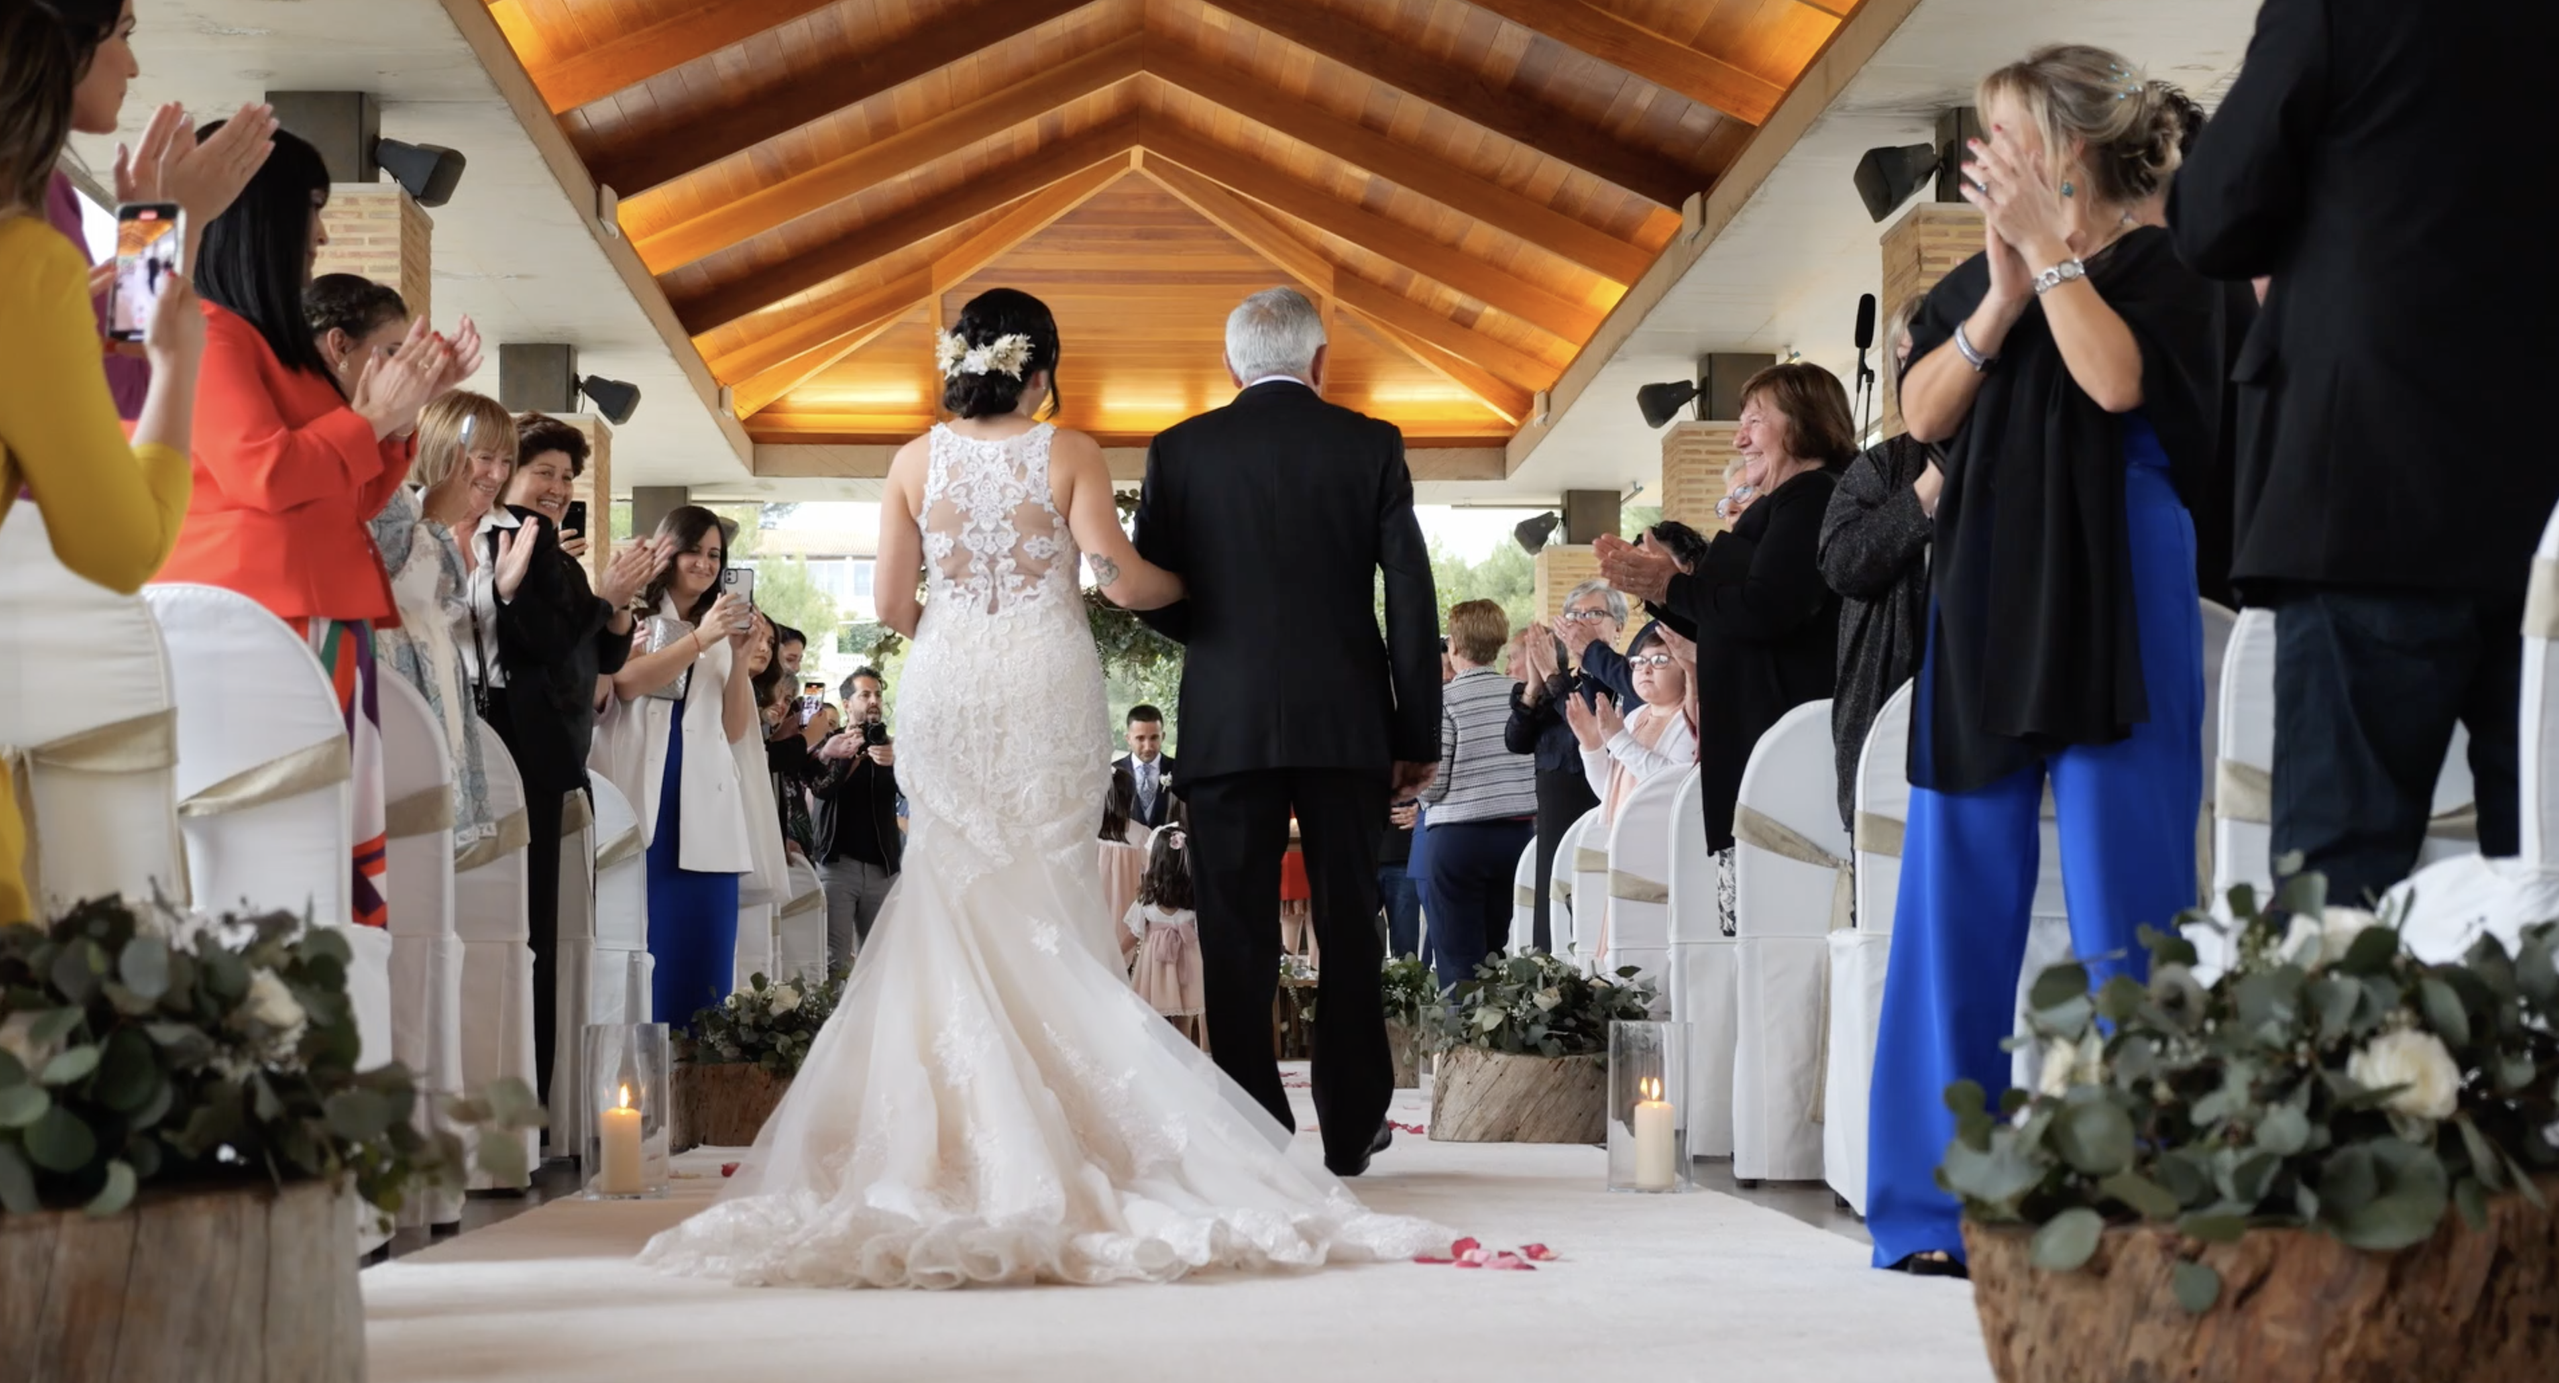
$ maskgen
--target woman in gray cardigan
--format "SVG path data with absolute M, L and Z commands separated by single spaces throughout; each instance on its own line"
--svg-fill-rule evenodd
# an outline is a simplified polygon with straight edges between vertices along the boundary
M 1923 657 L 1928 596 L 1927 553 L 1942 476 L 1935 446 L 1915 442 L 1905 433 L 1887 439 L 1857 456 L 1843 471 L 1823 517 L 1816 556 L 1824 580 L 1842 599 L 1832 717 L 1839 805 L 1843 823 L 1853 830 L 1857 768 L 1872 723 L 1890 693 L 1917 673 Z M 1893 311 L 1886 334 L 1891 350 L 1890 383 L 1896 391 L 1912 345 L 1908 325 L 1922 298 L 1914 296 Z

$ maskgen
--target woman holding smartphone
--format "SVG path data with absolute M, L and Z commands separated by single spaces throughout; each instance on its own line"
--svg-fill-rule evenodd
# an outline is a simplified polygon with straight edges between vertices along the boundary
M 647 618 L 614 682 L 590 760 L 634 805 L 646 847 L 650 954 L 655 958 L 654 1013 L 659 1020 L 686 1026 L 697 1009 L 720 1003 L 733 988 L 741 877 L 756 866 L 736 746 L 759 727 L 744 644 L 754 625 L 745 600 L 721 593 L 727 536 L 720 518 L 707 509 L 687 504 L 669 512 L 657 531 L 657 542 L 673 557 L 640 595 Z
M 98 326 L 89 297 L 90 275 L 81 255 L 43 220 L 47 186 L 71 128 L 75 87 L 97 53 L 97 35 L 67 26 L 43 9 L 12 5 L 0 10 L 0 318 L 10 325 L 0 333 L 0 524 L 23 493 L 44 511 L 52 551 L 68 570 L 118 592 L 134 592 L 160 567 L 177 538 L 193 486 L 186 456 L 205 329 L 193 290 L 184 276 L 172 276 L 148 323 L 144 345 L 154 367 L 129 443 L 98 361 Z M 21 871 L 28 838 L 13 793 L 0 790 L 0 925 L 40 920 Z M 44 621 L 0 623 L 0 665 L 41 668 L 55 652 L 29 633 Z

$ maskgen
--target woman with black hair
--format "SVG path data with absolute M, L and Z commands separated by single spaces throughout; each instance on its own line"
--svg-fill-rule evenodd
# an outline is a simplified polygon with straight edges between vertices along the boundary
M 640 594 L 645 618 L 627 662 L 612 677 L 613 695 L 598 726 L 591 765 L 615 783 L 635 809 L 646 848 L 650 954 L 654 957 L 653 1010 L 658 1020 L 686 1026 L 698 1009 L 718 1004 L 733 990 L 741 878 L 756 868 L 748 805 L 736 746 L 756 735 L 759 724 L 748 668 L 755 622 L 746 600 L 721 591 L 728 531 L 716 513 L 687 504 L 667 513 L 654 538 L 673 560 Z
M 1061 352 L 1055 321 L 1035 297 L 999 289 L 972 300 L 937 349 L 952 419 L 900 450 L 882 501 L 878 591 L 883 622 L 913 640 L 901 688 L 896 770 L 911 811 L 905 864 L 807 1061 L 719 1202 L 653 1240 L 641 1257 L 654 1266 L 746 1284 L 865 1287 L 1167 1280 L 1198 1269 L 1307 1267 L 1342 1258 L 1400 1258 L 1447 1240 L 1446 1229 L 1369 1213 L 1331 1178 L 1288 1161 L 1282 1129 L 1196 1049 L 1179 1042 L 1129 983 L 1097 863 L 1096 812 L 1113 766 L 1107 701 L 1077 573 L 1088 564 L 1106 599 L 1156 609 L 1183 597 L 1180 579 L 1139 557 L 1120 526 L 1102 451 L 1090 437 L 1042 422 Z M 1183 839 L 1171 828 L 1156 835 L 1158 854 Z M 967 1175 L 952 1175 L 953 1149 L 966 1149 Z
M 364 360 L 351 387 L 343 385 L 309 329 L 304 298 L 317 252 L 327 239 L 321 214 L 329 195 L 329 175 L 316 149 L 289 133 L 277 133 L 272 154 L 228 209 L 203 229 L 197 274 L 208 336 L 193 447 L 195 487 L 184 529 L 160 579 L 220 586 L 252 597 L 307 638 L 340 699 L 354 760 L 353 922 L 384 926 L 385 819 L 372 630 L 399 620 L 391 586 L 367 526 L 407 476 L 419 411 L 477 369 L 482 349 L 468 318 L 450 342 L 415 320 L 395 355 Z

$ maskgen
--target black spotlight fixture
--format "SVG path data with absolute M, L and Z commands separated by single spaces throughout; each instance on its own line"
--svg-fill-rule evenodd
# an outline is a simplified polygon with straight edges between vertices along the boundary
M 578 390 L 595 404 L 599 412 L 609 421 L 617 426 L 629 423 L 640 401 L 641 393 L 638 387 L 629 383 L 609 380 L 590 374 L 579 381 Z
M 1871 218 L 1879 224 L 1921 188 L 1936 178 L 1942 161 L 1939 149 L 1930 143 L 1874 148 L 1865 152 L 1854 172 L 1854 184 Z
M 372 153 L 378 167 L 406 190 L 421 207 L 434 208 L 448 203 L 468 163 L 464 154 L 444 146 L 410 143 L 385 137 L 377 140 Z
M 1542 550 L 1550 541 L 1561 521 L 1560 516 L 1553 512 L 1547 512 L 1523 521 L 1514 527 L 1514 538 L 1524 551 L 1533 556 Z
M 1648 426 L 1658 429 L 1673 421 L 1680 409 L 1699 397 L 1701 392 L 1695 381 L 1674 382 L 1649 384 L 1638 388 L 1636 395 L 1638 406 Z

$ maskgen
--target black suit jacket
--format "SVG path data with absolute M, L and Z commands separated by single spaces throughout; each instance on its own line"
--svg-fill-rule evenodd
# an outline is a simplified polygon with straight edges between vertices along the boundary
M 1169 754 L 1160 754 L 1158 761 L 1159 782 L 1168 790 L 1159 791 L 1152 812 L 1148 811 L 1142 798 L 1131 819 L 1151 829 L 1161 827 L 1171 820 L 1173 811 L 1172 794 L 1169 789 L 1175 781 L 1176 758 Z M 1132 756 L 1124 754 L 1114 761 L 1114 767 L 1129 773 L 1134 783 L 1137 769 Z
M 2549 461 L 2525 398 L 2559 369 L 2559 260 L 2550 255 L 2548 221 L 2523 209 L 2534 174 L 2514 161 L 2520 139 L 2544 122 L 2547 62 L 2559 43 L 2559 5 L 2494 0 L 2265 0 L 2240 75 L 2173 184 L 2168 215 L 2179 253 L 2199 272 L 2226 280 L 2272 275 L 2272 291 L 2234 366 L 2240 428 L 2234 578 L 2244 595 L 2284 583 L 2508 594 L 2520 592 L 2538 535 L 2559 496 L 2559 469 Z
M 1391 425 L 1326 402 L 1300 383 L 1257 383 L 1226 406 L 1161 432 L 1152 444 L 1133 538 L 1141 555 L 1185 578 L 1186 601 L 1144 617 L 1154 628 L 1187 645 L 1181 696 L 1185 782 L 1266 768 L 1387 770 L 1391 762 L 1434 762 L 1439 752 L 1440 699 L 1437 600 L 1399 432 Z M 1381 635 L 1375 602 L 1379 571 L 1384 573 L 1385 629 Z
M 557 794 L 582 786 L 596 718 L 594 696 L 597 678 L 619 670 L 629 658 L 631 634 L 614 634 L 608 626 L 614 612 L 589 586 L 583 567 L 560 548 L 556 529 L 546 518 L 534 539 L 538 547 L 515 598 L 499 606 L 500 657 L 508 682 L 494 693 L 505 705 L 496 720 L 528 785 Z M 495 562 L 496 529 L 484 531 L 480 562 Z M 509 506 L 519 519 L 534 517 L 533 511 Z

